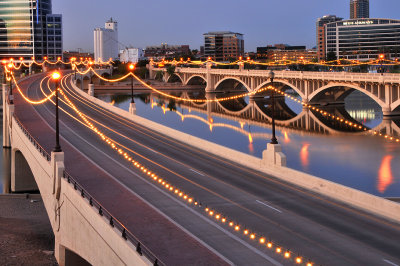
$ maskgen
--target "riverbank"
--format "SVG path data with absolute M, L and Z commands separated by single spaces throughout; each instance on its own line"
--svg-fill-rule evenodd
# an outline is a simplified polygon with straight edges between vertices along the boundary
M 40 195 L 29 195 L 28 199 L 26 195 L 0 195 L 0 257 L 1 265 L 58 265 L 54 256 L 54 237 L 50 223 Z

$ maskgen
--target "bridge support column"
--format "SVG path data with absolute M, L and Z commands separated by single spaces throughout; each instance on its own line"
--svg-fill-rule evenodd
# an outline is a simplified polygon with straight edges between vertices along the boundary
M 149 63 L 147 69 L 148 67 L 149 73 L 149 79 L 150 79 L 154 80 L 156 75 L 156 72 L 155 74 L 153 63 L 154 65 L 154 61 L 151 59 Z
M 129 113 L 133 115 L 136 115 L 136 103 L 132 103 L 131 101 L 129 108 Z
M 206 88 L 206 92 L 213 92 L 215 91 L 215 87 L 213 81 L 212 74 L 211 76 L 211 71 L 212 63 L 207 63 L 206 68 L 207 66 L 206 80 L 207 84 Z
M 65 168 L 64 165 L 64 152 L 52 152 L 51 155 L 51 165 L 53 173 L 52 172 L 53 188 L 53 194 L 58 201 L 60 199 L 61 187 L 61 180 L 62 180 Z
M 94 92 L 95 88 L 94 84 L 89 84 L 88 87 L 88 94 L 89 96 L 93 96 L 94 98 Z
M 27 162 L 22 153 L 18 150 L 13 149 L 11 153 L 11 192 L 24 192 L 37 191 L 38 187 L 36 183 L 32 172 Z
M 264 167 L 275 166 L 280 166 L 285 167 L 286 165 L 286 156 L 282 153 L 282 149 L 280 144 L 274 144 L 268 143 L 267 145 L 267 149 L 263 151 L 262 159 L 262 163 Z
M 10 143 L 9 124 L 8 120 L 9 118 L 8 114 L 9 110 L 9 107 L 7 103 L 8 87 L 6 84 L 3 84 L 2 87 L 2 94 L 3 114 L 3 148 L 9 148 L 11 147 Z
M 30 64 L 29 67 L 29 75 L 32 75 L 33 74 L 32 69 L 32 64 Z

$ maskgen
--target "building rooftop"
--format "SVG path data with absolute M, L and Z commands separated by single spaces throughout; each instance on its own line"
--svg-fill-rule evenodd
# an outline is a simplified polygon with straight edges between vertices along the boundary
M 244 34 L 232 32 L 230 31 L 216 31 L 212 32 L 205 33 L 202 35 L 224 35 L 233 34 L 240 35 L 244 35 Z

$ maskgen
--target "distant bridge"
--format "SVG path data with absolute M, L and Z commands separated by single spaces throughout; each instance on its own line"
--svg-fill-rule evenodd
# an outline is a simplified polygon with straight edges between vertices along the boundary
M 367 95 L 380 105 L 385 116 L 400 114 L 400 74 L 353 73 L 345 72 L 313 72 L 291 71 L 275 71 L 275 76 L 274 83 L 278 86 L 286 85 L 294 90 L 301 97 L 303 102 L 312 104 L 323 103 L 335 103 L 342 102 L 352 91 L 357 90 Z M 184 85 L 190 85 L 199 80 L 206 84 L 206 92 L 213 92 L 222 88 L 230 83 L 231 88 L 240 85 L 248 91 L 258 90 L 268 85 L 272 85 L 268 76 L 269 70 L 221 69 L 212 69 L 212 64 L 208 64 L 206 68 L 185 68 L 177 67 L 174 74 L 170 77 L 165 68 L 156 68 L 152 65 L 149 65 L 150 77 L 155 78 L 157 71 L 163 72 L 165 81 L 169 81 L 175 75 Z

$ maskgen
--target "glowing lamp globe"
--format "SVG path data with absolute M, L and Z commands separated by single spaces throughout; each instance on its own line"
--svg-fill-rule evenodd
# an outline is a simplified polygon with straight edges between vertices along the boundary
M 54 72 L 52 75 L 52 79 L 56 80 L 60 79 L 61 75 L 59 72 Z

